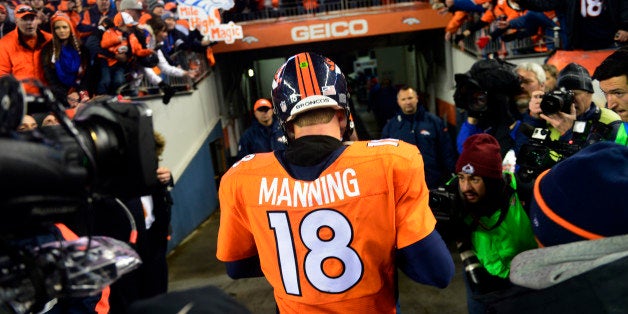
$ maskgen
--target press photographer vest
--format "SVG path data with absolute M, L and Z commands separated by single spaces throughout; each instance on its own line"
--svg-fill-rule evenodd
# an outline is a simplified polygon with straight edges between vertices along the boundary
M 574 142 L 572 144 L 580 145 L 581 148 L 596 142 L 606 140 L 610 140 L 614 141 L 618 134 L 614 131 L 615 127 L 611 124 L 621 119 L 618 115 L 610 109 L 604 108 L 600 108 L 593 104 L 590 106 L 594 107 L 593 117 L 585 120 L 576 120 L 571 131 L 572 136 L 570 140 Z M 561 133 L 553 127 L 549 127 L 551 140 L 561 140 Z M 577 130 L 580 123 L 585 123 L 583 130 Z M 576 131 L 583 131 L 581 132 L 574 132 Z M 590 113 L 586 112 L 585 115 Z
M 615 143 L 626 146 L 628 146 L 628 122 L 624 122 L 619 129 L 617 135 L 615 139 Z

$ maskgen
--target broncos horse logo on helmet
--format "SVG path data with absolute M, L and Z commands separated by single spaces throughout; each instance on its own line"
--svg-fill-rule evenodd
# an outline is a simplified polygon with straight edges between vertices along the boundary
M 344 109 L 348 123 L 342 139 L 347 140 L 353 129 L 353 123 L 350 118 L 350 111 L 348 102 L 349 96 L 345 77 L 338 66 L 331 59 L 312 53 L 304 52 L 290 57 L 276 72 L 272 86 L 273 110 L 284 130 L 289 135 L 287 124 L 293 120 L 299 114 L 310 110 L 324 108 Z

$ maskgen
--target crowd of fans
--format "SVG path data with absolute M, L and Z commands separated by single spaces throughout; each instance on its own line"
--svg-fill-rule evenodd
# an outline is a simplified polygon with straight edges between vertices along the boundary
M 187 20 L 177 19 L 177 2 L 164 2 L 160 0 L 115 0 L 65 0 L 59 1 L 28 0 L 24 1 L 0 1 L 0 75 L 9 74 L 24 82 L 27 94 L 39 94 L 38 82 L 52 91 L 56 99 L 69 108 L 73 107 L 72 101 L 78 98 L 80 103 L 99 95 L 116 95 L 135 96 L 158 91 L 154 90 L 140 90 L 139 86 L 144 80 L 163 91 L 163 102 L 167 104 L 176 90 L 170 80 L 178 77 L 194 79 L 199 73 L 190 63 L 185 52 L 196 52 L 210 60 L 212 43 L 197 30 L 190 30 Z
M 570 50 L 577 49 L 589 50 L 615 48 L 624 45 L 628 42 L 628 8 L 621 1 L 585 2 L 555 0 L 551 1 L 521 0 L 431 0 L 432 7 L 441 14 L 453 14 L 451 19 L 445 30 L 445 40 L 452 41 L 462 48 L 483 51 L 487 54 L 498 52 L 497 55 L 504 57 L 509 53 L 520 54 L 551 51 L 558 48 Z M 528 45 L 515 44 L 515 41 L 528 40 Z M 506 44 L 512 42 L 515 49 L 509 49 Z M 471 43 L 475 47 L 468 47 Z

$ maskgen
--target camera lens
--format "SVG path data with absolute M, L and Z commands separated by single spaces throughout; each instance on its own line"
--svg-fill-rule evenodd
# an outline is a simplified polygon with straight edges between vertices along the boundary
M 544 96 L 541 102 L 540 106 L 543 113 L 547 115 L 552 114 L 559 112 L 563 104 L 562 105 L 563 100 L 559 97 L 556 96 L 552 94 L 549 94 Z
M 469 104 L 469 110 L 474 111 L 486 111 L 488 102 L 487 97 L 487 92 L 477 91 L 471 95 L 471 100 Z

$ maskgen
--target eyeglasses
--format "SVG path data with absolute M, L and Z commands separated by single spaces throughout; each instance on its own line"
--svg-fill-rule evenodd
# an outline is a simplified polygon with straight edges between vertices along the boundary
M 624 97 L 628 92 L 620 90 L 612 90 L 614 91 L 605 92 L 603 91 L 604 96 L 608 98 L 608 96 L 614 96 L 616 99 L 620 99 Z
M 32 8 L 28 7 L 22 7 L 16 11 L 17 14 L 30 13 L 36 14 L 35 13 L 35 12 Z
M 78 102 L 79 100 L 79 98 L 69 97 L 67 97 L 67 101 L 70 102 Z

